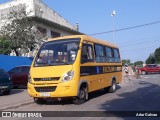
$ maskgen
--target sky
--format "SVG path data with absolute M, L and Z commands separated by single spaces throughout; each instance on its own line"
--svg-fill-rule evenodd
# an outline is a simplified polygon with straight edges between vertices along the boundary
M 109 31 L 112 31 L 120 29 L 142 25 L 155 22 L 160 21 L 160 9 L 159 4 L 160 6 L 160 0 L 104 0 L 41 0 L 47 5 L 58 13 L 73 25 L 76 25 L 77 21 L 79 24 L 79 31 L 86 34 L 90 35 L 96 33 L 101 33 Z M 92 37 L 108 41 L 116 44 L 119 46 L 122 59 L 130 59 L 132 63 L 140 60 L 145 61 L 149 55 L 155 51 L 155 49 L 160 47 L 160 22 L 156 24 L 148 25 L 149 26 L 138 27 L 133 29 L 129 29 L 121 31 L 102 34 L 93 35 Z M 116 11 L 116 15 L 112 18 L 111 14 L 114 9 Z M 0 4 L 8 1 L 10 0 L 0 0 Z

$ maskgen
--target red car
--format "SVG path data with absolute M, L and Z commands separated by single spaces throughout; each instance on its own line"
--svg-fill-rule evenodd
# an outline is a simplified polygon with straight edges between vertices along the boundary
M 155 64 L 149 64 L 143 67 L 144 68 L 139 68 L 139 71 L 142 72 L 140 73 L 144 75 L 150 73 L 160 73 L 160 66 L 159 66 Z
M 20 86 L 27 86 L 28 78 L 30 67 L 31 66 L 19 66 L 17 67 L 16 67 L 12 69 L 9 71 L 8 70 L 8 74 L 12 77 L 13 84 L 13 87 L 16 88 Z

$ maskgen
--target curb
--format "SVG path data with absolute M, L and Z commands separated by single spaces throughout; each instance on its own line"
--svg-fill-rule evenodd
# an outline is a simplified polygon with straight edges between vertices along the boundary
M 19 103 L 21 104 L 16 104 L 12 106 L 13 105 L 9 106 L 8 106 L 0 108 L 0 111 L 2 111 L 10 109 L 14 109 L 24 106 L 29 105 L 34 103 L 34 101 L 28 101 L 30 102 Z

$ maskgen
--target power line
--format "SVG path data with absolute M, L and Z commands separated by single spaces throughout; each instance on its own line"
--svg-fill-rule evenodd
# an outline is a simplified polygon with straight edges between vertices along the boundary
M 155 40 L 153 41 L 154 40 L 150 40 L 143 42 L 145 41 L 138 41 L 126 44 L 119 45 L 119 47 L 128 47 L 126 46 L 130 47 L 134 45 L 138 45 L 136 46 L 143 44 L 150 44 L 151 42 L 151 44 L 159 42 L 158 43 L 160 42 L 160 39 Z
M 92 36 L 102 34 L 107 34 L 108 33 L 122 31 L 136 28 L 143 27 L 156 24 L 160 23 L 160 21 L 156 21 L 156 22 L 149 23 L 135 26 L 125 28 L 114 30 L 115 31 L 112 30 L 104 32 L 95 33 L 91 34 L 88 35 Z
M 127 53 L 131 51 L 142 50 L 143 50 L 143 53 L 146 49 L 155 48 L 156 51 L 156 48 L 159 48 L 159 46 L 155 45 L 154 46 L 144 47 L 131 49 L 129 50 L 120 50 L 122 55 L 122 53 Z
M 131 42 L 144 41 L 144 40 L 147 41 L 148 39 L 152 39 L 159 38 L 160 36 L 160 34 L 157 34 L 159 35 L 147 37 L 138 39 L 135 39 L 131 41 L 127 40 L 127 41 L 116 43 L 119 44 L 121 47 L 121 45 L 131 43 Z

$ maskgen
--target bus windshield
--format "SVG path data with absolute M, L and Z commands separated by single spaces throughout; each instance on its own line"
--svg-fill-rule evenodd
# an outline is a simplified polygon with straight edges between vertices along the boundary
M 80 39 L 76 38 L 78 39 L 69 39 L 54 41 L 44 43 L 41 47 L 36 57 L 34 64 L 34 66 L 47 66 L 64 65 L 68 65 L 73 64 L 76 58 L 78 50 L 79 42 L 80 44 Z

